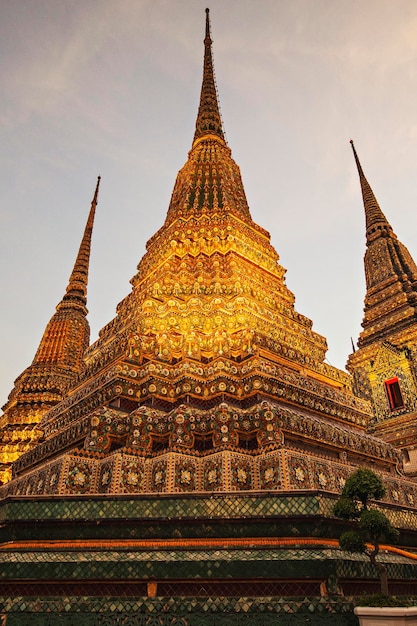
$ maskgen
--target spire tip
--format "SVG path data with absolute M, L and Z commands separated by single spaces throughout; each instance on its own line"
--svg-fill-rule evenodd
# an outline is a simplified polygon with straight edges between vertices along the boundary
M 364 173 L 352 139 L 350 141 L 359 176 L 365 213 L 367 246 L 371 240 L 370 238 L 375 238 L 374 232 L 377 232 L 377 236 L 386 236 L 386 232 L 392 232 L 392 229 L 381 209 L 375 196 L 373 191 L 370 186 Z M 378 230 L 374 229 L 376 224 L 378 224 Z
M 93 199 L 92 204 L 95 205 L 97 204 L 99 188 L 101 179 L 101 178 L 100 174 L 97 179 L 97 182 L 95 191 Z
M 197 113 L 196 128 L 193 143 L 197 140 L 205 136 L 213 135 L 218 137 L 225 142 L 215 80 L 212 53 L 212 42 L 210 28 L 209 8 L 206 9 L 204 48 L 203 77 L 198 114 Z
M 357 155 L 354 143 L 352 139 L 351 138 L 349 143 L 350 143 L 353 153 L 357 166 L 360 177 L 363 173 L 361 165 L 359 161 L 358 155 Z

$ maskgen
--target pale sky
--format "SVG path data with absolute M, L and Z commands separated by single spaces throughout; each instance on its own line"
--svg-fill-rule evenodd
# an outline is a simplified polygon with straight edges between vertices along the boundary
M 271 232 L 271 240 L 287 270 L 286 283 L 296 296 L 296 310 L 312 319 L 314 329 L 328 338 L 328 362 L 343 369 L 351 349 L 350 338 L 359 336 L 365 290 L 363 263 L 365 232 L 362 199 L 349 141 L 353 137 L 365 173 L 393 229 L 417 260 L 417 0 L 28 0 L 0 1 L 0 141 L 1 145 L 0 226 L 0 403 L 4 404 L 17 376 L 31 363 L 45 327 L 64 292 L 77 253 L 98 174 L 102 177 L 92 248 L 88 303 L 92 337 L 114 316 L 116 304 L 131 290 L 129 282 L 145 249 L 145 243 L 163 223 L 176 176 L 191 146 L 202 78 L 205 5 L 211 8 L 214 61 L 225 129 L 233 157 L 240 167 L 253 219 Z

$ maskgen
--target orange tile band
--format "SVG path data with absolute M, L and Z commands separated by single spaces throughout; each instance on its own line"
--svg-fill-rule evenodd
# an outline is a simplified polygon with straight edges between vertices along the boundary
M 5 551 L 25 549 L 39 550 L 52 549 L 116 549 L 163 549 L 186 548 L 228 548 L 273 547 L 284 548 L 288 546 L 324 546 L 332 548 L 339 548 L 339 541 L 335 539 L 295 538 L 288 537 L 284 538 L 229 538 L 207 539 L 200 538 L 152 540 L 90 540 L 54 541 L 7 542 L 0 544 L 0 550 Z M 381 545 L 379 549 L 417 560 L 417 554 L 394 546 Z

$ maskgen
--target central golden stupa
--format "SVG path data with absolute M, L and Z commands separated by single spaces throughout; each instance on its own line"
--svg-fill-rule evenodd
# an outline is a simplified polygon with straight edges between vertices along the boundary
M 25 493 L 117 493 L 276 490 L 325 487 L 338 492 L 354 464 L 362 463 L 371 455 L 388 471 L 398 463 L 398 453 L 365 433 L 370 416 L 370 404 L 353 395 L 349 375 L 325 363 L 326 340 L 312 329 L 312 322 L 294 309 L 294 296 L 285 284 L 285 271 L 266 231 L 252 220 L 239 169 L 224 138 L 214 78 L 209 21 L 207 12 L 203 82 L 194 138 L 187 162 L 178 173 L 165 223 L 147 244 L 147 250 L 132 281 L 132 292 L 118 305 L 116 317 L 100 332 L 99 339 L 85 351 L 83 328 L 88 267 L 85 240 L 91 241 L 92 212 L 68 290 L 48 328 L 30 370 L 32 387 L 29 394 L 18 382 L 4 411 L 28 424 L 35 399 L 42 441 L 15 462 L 14 473 L 27 476 L 13 487 Z M 75 337 L 70 349 L 84 361 L 52 409 L 47 401 L 48 395 L 32 371 L 50 365 L 49 379 L 58 378 L 70 350 L 62 354 L 69 338 Z M 65 309 L 65 319 L 58 324 L 54 319 Z M 79 271 L 80 255 L 87 270 Z M 73 286 L 75 274 L 82 286 Z M 57 460 L 60 449 L 67 453 Z M 98 188 L 92 203 L 95 210 Z M 68 292 L 74 295 L 68 306 Z M 26 474 L 35 464 L 35 473 Z

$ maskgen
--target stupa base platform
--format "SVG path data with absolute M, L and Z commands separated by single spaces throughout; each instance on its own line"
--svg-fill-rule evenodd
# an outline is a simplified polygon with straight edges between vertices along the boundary
M 120 497 L 113 496 L 9 497 L 0 502 L 0 611 L 7 626 L 68 625 L 190 626 L 300 624 L 355 625 L 352 597 L 377 592 L 379 587 L 376 573 L 365 556 L 349 554 L 338 549 L 337 537 L 343 529 L 343 523 L 332 516 L 331 510 L 337 496 L 324 492 L 305 492 L 295 493 L 237 493 Z M 383 553 L 391 582 L 391 594 L 417 598 L 417 556 L 412 551 L 417 544 L 416 510 L 386 505 L 384 509 L 403 530 L 404 549 L 393 548 Z

